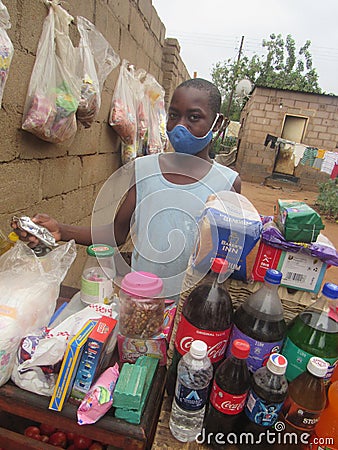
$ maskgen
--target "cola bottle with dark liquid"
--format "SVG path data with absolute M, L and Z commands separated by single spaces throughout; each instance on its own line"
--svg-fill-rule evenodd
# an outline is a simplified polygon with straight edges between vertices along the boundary
M 228 435 L 240 434 L 241 419 L 244 417 L 244 408 L 250 385 L 250 374 L 247 365 L 247 361 L 250 351 L 250 346 L 248 342 L 237 338 L 232 344 L 230 351 L 230 355 L 218 367 L 214 378 L 210 397 L 209 406 L 201 436 L 204 443 L 210 444 L 214 447 L 226 448 L 224 446 L 229 443 Z
M 193 289 L 183 305 L 182 312 L 175 339 L 175 345 L 172 363 L 168 370 L 166 388 L 169 396 L 174 395 L 177 372 L 177 365 L 182 356 L 189 351 L 191 344 L 194 340 L 202 340 L 208 345 L 208 356 L 212 363 L 215 370 L 224 357 L 231 330 L 233 315 L 233 308 L 231 298 L 228 292 L 224 286 L 218 282 L 219 273 L 225 273 L 228 269 L 228 265 L 227 261 L 221 258 L 215 258 L 212 263 L 211 270 L 209 274 L 204 278 L 200 284 Z

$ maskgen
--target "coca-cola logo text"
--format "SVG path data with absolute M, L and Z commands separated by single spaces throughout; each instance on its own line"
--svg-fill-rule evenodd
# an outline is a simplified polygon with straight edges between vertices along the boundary
M 226 348 L 226 346 L 228 341 L 227 339 L 218 342 L 214 345 L 212 346 L 208 346 L 208 350 L 207 353 L 208 357 L 212 360 L 218 359 L 224 355 Z M 187 337 L 182 338 L 180 342 L 179 343 L 179 348 L 183 351 L 181 352 L 187 353 L 189 350 L 193 341 L 194 341 L 194 338 L 190 336 L 185 336 Z
M 245 399 L 239 403 L 233 403 L 229 400 L 227 400 L 221 403 L 221 408 L 226 411 L 235 411 L 240 412 L 243 410 L 245 403 Z

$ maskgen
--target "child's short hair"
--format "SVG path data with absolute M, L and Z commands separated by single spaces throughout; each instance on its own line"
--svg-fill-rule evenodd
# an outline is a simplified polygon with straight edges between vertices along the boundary
M 216 114 L 220 112 L 221 104 L 221 95 L 219 89 L 212 83 L 207 80 L 200 78 L 193 78 L 185 81 L 180 84 L 177 88 L 185 87 L 189 87 L 197 89 L 206 91 L 209 95 L 209 105 L 212 111 Z

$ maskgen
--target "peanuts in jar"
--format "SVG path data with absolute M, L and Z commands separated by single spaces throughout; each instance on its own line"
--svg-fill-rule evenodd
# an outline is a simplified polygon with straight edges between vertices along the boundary
M 162 330 L 164 318 L 164 299 L 158 295 L 162 292 L 163 281 L 155 275 L 147 272 L 131 272 L 124 277 L 122 281 L 120 293 L 120 309 L 119 330 L 122 335 L 135 338 L 150 338 Z

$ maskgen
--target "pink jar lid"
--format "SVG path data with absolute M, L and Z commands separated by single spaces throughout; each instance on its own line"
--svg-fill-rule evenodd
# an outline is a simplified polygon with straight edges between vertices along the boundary
M 162 290 L 163 286 L 163 282 L 161 278 L 154 274 L 148 272 L 138 271 L 134 271 L 126 274 L 122 281 L 121 285 L 121 289 L 128 294 L 133 296 L 144 297 L 154 297 L 158 295 Z

